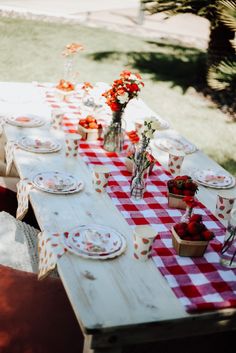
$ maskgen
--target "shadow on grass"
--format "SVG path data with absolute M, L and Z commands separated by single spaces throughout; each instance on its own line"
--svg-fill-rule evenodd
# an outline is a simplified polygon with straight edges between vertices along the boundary
M 236 176 L 236 160 L 235 160 L 231 158 L 230 158 L 226 160 L 224 160 L 224 161 L 220 163 L 222 167 L 228 171 L 232 174 Z
M 107 60 L 112 61 L 120 61 L 124 62 L 124 66 L 129 66 L 139 71 L 139 72 L 149 74 L 151 79 L 154 81 L 168 81 L 172 83 L 172 86 L 180 86 L 184 92 L 191 86 L 199 89 L 205 85 L 205 66 L 206 54 L 197 49 L 185 47 L 180 45 L 151 42 L 147 42 L 153 50 L 136 52 L 136 51 L 125 52 L 123 51 L 107 51 L 90 54 L 90 59 L 97 61 L 103 61 Z

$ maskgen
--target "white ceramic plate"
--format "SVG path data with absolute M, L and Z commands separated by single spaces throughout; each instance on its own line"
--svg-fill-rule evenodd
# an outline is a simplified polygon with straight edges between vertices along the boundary
M 65 247 L 71 252 L 79 256 L 86 258 L 95 259 L 99 259 L 103 260 L 115 257 L 123 253 L 126 247 L 126 241 L 124 237 L 118 232 L 112 228 L 95 224 L 90 225 L 85 225 L 79 226 L 73 229 L 67 233 L 62 235 L 62 241 Z
M 210 169 L 206 169 L 204 170 L 199 170 L 195 171 L 192 175 L 193 179 L 198 182 L 198 183 L 208 187 L 215 188 L 230 188 L 234 187 L 235 183 L 235 178 L 228 174 L 221 171 L 215 171 Z
M 162 150 L 170 153 L 170 152 L 178 150 L 178 151 L 182 151 L 186 154 L 190 154 L 196 151 L 197 149 L 195 145 L 194 145 L 182 138 L 168 137 L 166 137 L 158 136 L 154 142 L 156 146 L 157 147 Z
M 61 144 L 58 142 L 52 139 L 48 138 L 29 136 L 23 136 L 18 142 L 18 146 L 23 149 L 30 152 L 39 153 L 49 153 L 59 151 L 61 148 Z
M 35 115 L 29 114 L 24 114 L 20 115 L 15 115 L 7 117 L 7 123 L 8 123 L 15 126 L 22 127 L 37 127 L 42 125 L 45 123 L 43 119 L 40 117 Z
M 32 182 L 36 188 L 49 193 L 58 194 L 69 194 L 81 191 L 84 187 L 84 183 L 81 181 L 77 180 L 71 175 L 63 172 L 59 172 L 49 171 L 50 172 L 45 172 L 39 173 L 33 178 Z

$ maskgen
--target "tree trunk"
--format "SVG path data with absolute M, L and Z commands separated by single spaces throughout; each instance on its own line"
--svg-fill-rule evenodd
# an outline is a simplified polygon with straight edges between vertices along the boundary
M 231 43 L 230 42 L 234 37 L 234 32 L 223 24 L 223 23 L 219 21 L 218 20 L 216 24 L 212 22 L 211 23 L 211 29 L 207 53 L 207 71 L 212 65 L 215 66 L 220 63 L 219 62 L 223 60 L 232 58 L 235 52 L 233 47 Z

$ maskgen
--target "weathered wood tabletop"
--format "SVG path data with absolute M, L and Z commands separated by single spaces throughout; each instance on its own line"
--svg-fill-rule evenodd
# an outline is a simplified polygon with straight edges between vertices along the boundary
M 84 353 L 93 352 L 116 352 L 122 350 L 122 346 L 134 343 L 141 343 L 186 336 L 194 334 L 198 335 L 210 332 L 232 329 L 236 327 L 236 310 L 228 309 L 200 314 L 188 314 L 175 296 L 165 280 L 151 260 L 144 263 L 133 259 L 132 230 L 110 199 L 106 194 L 98 194 L 93 190 L 90 170 L 80 157 L 75 161 L 66 159 L 64 155 L 64 149 L 56 153 L 44 154 L 37 154 L 15 149 L 15 165 L 21 178 L 32 178 L 36 173 L 50 170 L 64 171 L 72 173 L 86 184 L 83 191 L 75 194 L 67 195 L 53 195 L 34 189 L 30 190 L 30 200 L 41 230 L 46 230 L 50 232 L 57 232 L 69 230 L 79 224 L 97 223 L 113 227 L 125 236 L 128 245 L 124 254 L 116 258 L 104 261 L 97 261 L 81 258 L 68 252 L 58 260 L 58 271 L 80 326 L 85 336 Z M 6 140 L 16 141 L 21 136 L 35 134 L 46 136 L 54 133 L 47 125 L 39 128 L 19 128 L 5 124 L 4 129 L 4 135 Z M 203 168 L 220 167 L 200 151 L 187 157 L 184 162 L 183 171 L 187 171 L 191 168 Z M 198 197 L 213 213 L 216 203 L 216 190 L 200 187 Z M 162 164 L 166 166 L 168 154 L 152 148 L 157 158 Z M 223 192 L 236 195 L 236 187 Z M 56 135 L 63 142 L 63 135 Z

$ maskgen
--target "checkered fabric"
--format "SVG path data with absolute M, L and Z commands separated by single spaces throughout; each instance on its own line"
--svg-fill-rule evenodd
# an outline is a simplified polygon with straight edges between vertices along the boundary
M 137 201 L 130 199 L 130 182 L 131 174 L 128 172 L 124 163 L 124 154 L 118 155 L 115 153 L 106 152 L 99 141 L 95 143 L 80 142 L 80 154 L 86 163 L 91 164 L 103 164 L 108 165 L 111 169 L 111 177 L 107 191 L 113 202 L 122 214 L 130 226 L 149 224 L 156 230 L 158 234 L 153 245 L 152 257 L 156 266 L 168 282 L 173 291 L 188 312 L 211 310 L 222 308 L 236 307 L 236 269 L 228 269 L 220 265 L 219 260 L 219 254 L 223 241 L 225 232 L 225 228 L 209 210 L 202 204 L 194 212 L 202 214 L 204 223 L 208 229 L 214 231 L 215 237 L 209 244 L 204 256 L 200 258 L 181 257 L 176 255 L 175 251 L 172 246 L 171 235 L 170 231 L 172 226 L 179 221 L 183 211 L 178 209 L 172 209 L 168 208 L 167 196 L 167 182 L 170 178 L 170 174 L 157 162 L 154 171 L 149 178 L 147 185 L 147 190 L 142 200 Z M 65 129 L 74 132 L 73 127 L 73 122 L 65 121 Z M 55 100 L 48 100 L 52 107 L 60 107 L 60 104 L 55 104 Z
M 172 209 L 168 208 L 167 190 L 167 182 L 170 178 L 170 174 L 157 162 L 154 171 L 149 178 L 147 185 L 147 191 L 142 200 L 136 201 L 130 198 L 130 180 L 131 176 L 124 163 L 124 155 L 119 156 L 115 153 L 109 153 L 103 150 L 99 143 L 93 144 L 88 144 L 84 142 L 80 147 L 80 153 L 87 164 L 102 164 L 109 165 L 112 175 L 107 191 L 113 202 L 122 214 L 130 226 L 149 224 L 157 231 L 158 235 L 154 243 L 153 248 L 152 257 L 157 267 L 168 282 L 177 297 L 189 312 L 208 310 L 231 307 L 236 307 L 236 270 L 227 269 L 221 266 L 219 262 L 219 254 L 224 238 L 225 228 L 209 210 L 202 203 L 195 213 L 201 214 L 207 228 L 213 231 L 215 235 L 215 239 L 210 242 L 204 256 L 200 258 L 178 257 L 172 246 L 171 234 L 170 230 L 173 225 L 181 220 L 180 218 L 184 211 L 177 209 Z

